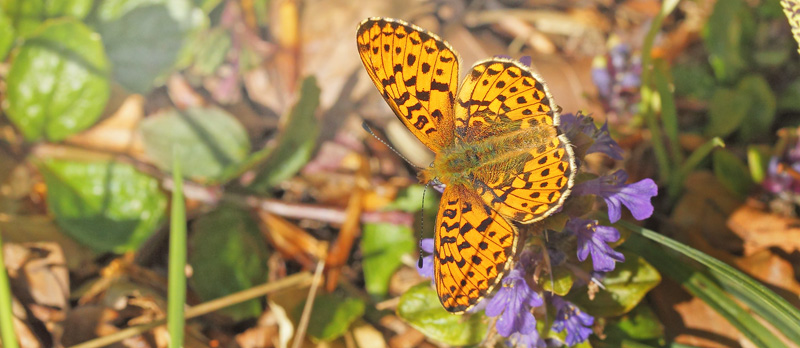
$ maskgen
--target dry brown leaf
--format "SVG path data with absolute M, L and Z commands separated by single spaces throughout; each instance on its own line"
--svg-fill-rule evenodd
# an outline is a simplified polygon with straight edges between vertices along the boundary
M 103 151 L 127 154 L 140 159 L 143 155 L 143 146 L 141 135 L 137 130 L 138 123 L 144 118 L 144 97 L 137 94 L 126 95 L 120 106 L 108 117 L 87 130 L 69 138 L 66 142 L 72 144 Z
M 313 269 L 316 261 L 326 258 L 327 252 L 327 243 L 318 240 L 309 234 L 303 229 L 279 216 L 260 210 L 258 211 L 259 223 L 262 234 L 270 241 L 270 245 L 273 247 L 285 258 L 299 263 L 307 269 Z
M 781 216 L 776 214 L 769 213 L 750 205 L 742 205 L 730 215 L 727 221 L 727 226 L 740 238 L 744 241 L 744 247 L 745 255 L 751 255 L 765 248 L 772 247 L 777 247 L 783 250 L 787 253 L 791 253 L 795 251 L 800 251 L 800 219 Z
M 763 249 L 746 257 L 737 259 L 736 264 L 739 268 L 757 279 L 779 289 L 773 289 L 800 309 L 800 283 L 794 277 L 794 268 L 791 263 L 773 253 L 767 249 Z

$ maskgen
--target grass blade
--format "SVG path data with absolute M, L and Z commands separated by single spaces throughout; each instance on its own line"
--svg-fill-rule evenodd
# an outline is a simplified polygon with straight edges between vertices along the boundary
M 170 339 L 170 347 L 175 348 L 183 347 L 184 335 L 184 312 L 186 293 L 186 282 L 185 271 L 187 254 L 185 206 L 182 189 L 183 185 L 180 163 L 177 159 L 173 163 L 172 173 L 174 186 L 172 192 L 172 200 L 170 222 L 169 258 L 168 275 L 168 300 L 167 323 Z M 177 158 L 177 151 L 173 151 L 173 158 Z

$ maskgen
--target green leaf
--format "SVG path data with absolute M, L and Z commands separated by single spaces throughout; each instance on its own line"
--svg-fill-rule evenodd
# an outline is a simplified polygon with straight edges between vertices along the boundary
M 777 106 L 780 111 L 800 111 L 800 79 L 795 79 L 791 84 L 784 89 L 780 95 Z
M 389 280 L 396 270 L 402 263 L 402 256 L 413 252 L 415 248 L 415 240 L 412 230 L 406 226 L 384 223 L 372 223 L 364 225 L 361 242 L 361 249 L 363 253 L 363 269 L 367 292 L 371 295 L 383 298 L 388 292 Z
M 748 116 L 744 118 L 740 130 L 740 134 L 744 140 L 751 140 L 757 137 L 767 135 L 771 128 L 776 112 L 776 98 L 769 84 L 763 76 L 754 74 L 744 77 L 737 86 L 737 92 L 741 95 L 747 95 L 751 101 Z
M 0 62 L 4 61 L 12 46 L 16 38 L 16 34 L 11 20 L 0 7 Z
M 327 293 L 317 296 L 314 300 L 313 307 L 308 326 L 308 334 L 315 341 L 321 341 L 328 342 L 340 337 L 345 333 L 352 323 L 363 316 L 366 307 L 365 302 L 357 298 L 345 297 L 338 293 Z M 294 315 L 295 322 L 299 321 L 305 302 L 305 300 L 295 308 Z
M 724 149 L 718 149 L 712 154 L 713 170 L 715 175 L 721 184 L 727 189 L 741 198 L 745 198 L 754 185 L 754 181 L 750 178 L 747 166 L 735 155 Z
M 478 314 L 452 315 L 443 308 L 437 295 L 430 285 L 430 281 L 425 281 L 411 288 L 401 296 L 397 311 L 399 317 L 421 332 L 427 337 L 448 345 L 457 346 L 472 345 L 480 343 L 486 335 L 487 329 L 486 317 L 482 313 Z
M 552 279 L 548 276 L 540 277 L 538 280 L 539 285 L 546 291 L 552 292 L 557 295 L 562 296 L 566 296 L 570 289 L 571 289 L 574 282 L 574 274 L 568 268 L 558 266 L 552 269 Z
M 654 267 L 639 255 L 622 252 L 625 256 L 625 262 L 617 264 L 614 271 L 607 273 L 603 281 L 605 288 L 595 295 L 594 299 L 590 300 L 586 291 L 577 291 L 578 296 L 574 302 L 591 314 L 595 316 L 605 317 L 621 315 L 630 311 L 639 303 L 650 290 L 660 283 L 661 277 Z
M 784 346 L 776 341 L 775 336 L 754 319 L 752 313 L 759 315 L 777 329 L 791 341 L 800 342 L 800 310 L 759 282 L 730 266 L 698 250 L 669 238 L 658 233 L 621 220 L 619 225 L 639 235 L 676 251 L 707 267 L 708 272 L 730 293 L 749 307 L 752 311 L 742 313 L 737 303 L 729 300 L 725 294 L 720 295 L 715 292 L 704 298 L 716 310 L 722 314 L 752 339 L 768 341 L 777 347 Z M 640 253 L 645 253 L 649 258 L 653 258 L 664 272 L 669 271 L 675 274 L 672 278 L 678 278 L 701 295 L 713 290 L 716 284 L 705 279 L 703 275 L 690 269 L 678 258 L 645 245 L 635 238 L 631 238 L 625 245 L 633 248 Z
M 714 78 L 705 66 L 695 63 L 688 62 L 688 63 L 675 65 L 671 70 L 674 84 L 675 95 L 692 97 L 704 101 L 711 98 L 716 86 Z
M 47 21 L 36 34 L 27 39 L 13 59 L 8 77 L 7 111 L 9 119 L 16 125 L 27 139 L 32 141 L 45 137 L 52 141 L 58 141 L 87 128 L 93 124 L 101 114 L 109 97 L 109 83 L 107 77 L 108 65 L 99 36 L 83 24 L 73 19 Z
M 189 240 L 190 253 L 189 261 L 194 271 L 190 283 L 202 300 L 207 301 L 250 288 L 266 281 L 267 271 L 267 261 L 269 254 L 266 243 L 259 231 L 258 226 L 249 213 L 231 205 L 223 205 L 210 213 L 199 217 L 192 225 L 192 233 Z M 263 310 L 260 299 L 252 299 L 221 310 L 236 321 L 259 316 Z
M 172 149 L 177 146 L 178 150 L 178 158 L 186 176 L 200 181 L 215 181 L 222 180 L 246 158 L 250 150 L 250 144 L 245 130 L 237 120 L 223 110 L 212 108 L 193 108 L 182 111 L 173 109 L 145 119 L 140 126 L 146 153 L 159 168 L 169 171 L 172 165 Z
M 45 160 L 39 166 L 48 189 L 47 201 L 48 209 L 55 217 L 57 223 L 69 236 L 99 252 L 110 252 L 120 253 L 136 250 L 140 244 L 153 234 L 163 221 L 166 211 L 167 197 L 160 189 L 158 181 L 138 171 L 128 164 L 112 162 L 75 162 L 63 160 Z
M 708 50 L 710 63 L 718 80 L 726 82 L 733 81 L 742 71 L 746 69 L 748 64 L 744 56 L 744 52 L 747 41 L 745 36 L 753 27 L 753 18 L 743 0 L 728 0 L 716 3 L 712 13 L 703 30 L 702 34 L 707 51 Z
M 202 11 L 194 7 L 190 0 L 119 0 L 115 1 L 100 1 L 92 21 L 103 38 L 109 57 L 113 64 L 113 75 L 118 82 L 133 92 L 144 93 L 150 90 L 159 76 L 168 72 L 176 61 L 190 33 L 200 27 L 204 17 Z
M 747 155 L 749 172 L 753 181 L 760 184 L 765 179 L 768 166 L 770 159 L 769 149 L 762 145 L 749 145 L 747 148 Z
M 663 338 L 664 334 L 664 328 L 658 317 L 647 304 L 641 303 L 630 312 L 621 317 L 613 319 L 606 325 L 604 333 L 607 337 L 603 343 L 607 344 L 620 343 L 614 346 L 620 346 L 624 339 L 645 340 L 651 340 Z
M 91 9 L 93 4 L 93 0 L 60 0 L 56 1 L 46 0 L 0 0 L 0 6 L 8 15 L 14 21 L 14 25 L 21 36 L 27 36 L 35 31 L 43 21 L 49 18 L 66 17 L 72 17 L 78 19 L 82 19 L 88 14 Z
M 199 38 L 196 49 L 193 70 L 199 75 L 204 76 L 213 75 L 221 64 L 224 62 L 231 46 L 231 34 L 224 28 L 220 27 L 216 27 L 208 31 L 199 33 Z
M 253 181 L 250 187 L 254 191 L 262 193 L 266 192 L 278 183 L 291 177 L 299 171 L 308 161 L 313 153 L 320 132 L 319 123 L 315 116 L 319 101 L 320 90 L 315 77 L 311 76 L 303 80 L 300 91 L 300 98 L 297 103 L 286 117 L 283 128 L 278 136 L 276 145 L 263 149 L 253 156 L 249 162 L 262 162 L 259 166 L 261 170 Z
M 710 102 L 709 109 L 709 117 L 710 119 L 705 131 L 706 135 L 710 137 L 715 136 L 724 137 L 739 129 L 748 114 L 753 102 L 752 96 L 733 89 L 719 88 L 714 93 Z

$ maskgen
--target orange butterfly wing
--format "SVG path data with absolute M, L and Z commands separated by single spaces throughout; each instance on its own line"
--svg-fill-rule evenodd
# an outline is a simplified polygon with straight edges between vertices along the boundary
M 476 174 L 474 185 L 484 202 L 502 215 L 524 223 L 538 221 L 550 215 L 562 206 L 572 187 L 575 170 L 574 156 L 570 144 L 564 135 L 558 135 L 557 127 L 560 114 L 553 108 L 552 97 L 542 79 L 520 63 L 512 60 L 493 58 L 474 65 L 460 89 L 455 112 L 455 132 L 458 140 L 468 143 L 488 136 L 500 138 L 516 132 L 528 135 L 518 146 L 520 150 L 501 163 Z
M 475 305 L 490 292 L 501 280 L 507 267 L 513 260 L 518 235 L 516 229 L 504 218 L 484 204 L 476 195 L 461 185 L 451 185 L 446 187 L 441 199 L 436 225 L 434 259 L 434 276 L 437 292 L 444 309 L 454 313 L 462 313 Z
M 357 34 L 358 49 L 363 63 L 372 80 L 396 115 L 418 139 L 435 152 L 452 143 L 453 135 L 453 107 L 458 84 L 459 66 L 459 57 L 445 42 L 435 35 L 413 25 L 397 20 L 378 18 L 369 18 L 360 24 Z

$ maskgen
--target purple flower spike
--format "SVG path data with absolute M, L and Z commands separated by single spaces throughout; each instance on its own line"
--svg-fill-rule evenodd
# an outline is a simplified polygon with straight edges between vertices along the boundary
M 590 137 L 593 141 L 592 145 L 588 148 L 586 154 L 598 152 L 603 153 L 616 160 L 622 160 L 622 150 L 616 141 L 611 138 L 608 128 L 607 121 L 599 130 L 591 118 L 579 113 L 577 115 L 569 114 L 564 114 L 560 116 L 560 128 L 567 137 L 574 141 L 578 133 L 582 133 Z M 581 145 L 572 143 L 577 146 Z
M 627 179 L 627 173 L 623 170 L 619 170 L 610 175 L 601 177 L 578 184 L 574 189 L 574 194 L 579 195 L 593 194 L 602 197 L 605 201 L 608 207 L 608 215 L 611 223 L 617 222 L 621 217 L 621 206 L 623 205 L 629 209 L 635 219 L 642 220 L 651 216 L 654 210 L 653 206 L 651 202 L 651 198 L 657 195 L 658 188 L 654 181 L 648 178 L 632 184 L 624 184 Z
M 540 337 L 538 332 L 535 329 L 534 331 L 526 335 L 518 333 L 515 333 L 510 336 L 507 345 L 511 347 L 538 348 L 543 348 L 547 346 L 543 339 Z
M 515 333 L 525 335 L 529 335 L 536 331 L 536 322 L 535 318 L 530 311 L 532 307 L 536 307 L 543 304 L 542 298 L 528 286 L 524 278 L 524 272 L 519 269 L 513 269 L 505 278 L 502 282 L 503 287 L 498 290 L 497 293 L 488 303 L 485 311 L 486 315 L 492 317 L 501 315 L 496 324 L 496 328 L 499 334 L 503 336 L 508 337 Z
M 618 144 L 610 135 L 608 128 L 608 124 L 606 121 L 600 129 L 596 131 L 593 137 L 595 142 L 587 149 L 587 154 L 598 152 L 603 153 L 616 160 L 623 160 L 621 147 Z
M 420 246 L 423 251 L 429 254 L 429 255 L 422 257 L 422 267 L 418 267 L 417 271 L 420 276 L 432 279 L 434 275 L 433 262 L 433 258 L 434 240 L 431 238 L 427 238 L 421 240 Z
M 566 341 L 566 346 L 574 346 L 587 340 L 592 331 L 591 327 L 594 322 L 594 318 L 583 312 L 572 304 L 557 296 L 552 296 L 552 302 L 557 311 L 556 317 L 553 326 L 553 331 L 560 332 L 567 330 Z
M 590 253 L 592 257 L 593 269 L 597 271 L 607 272 L 612 271 L 615 267 L 615 262 L 622 262 L 625 260 L 624 255 L 614 250 L 606 243 L 619 241 L 620 236 L 619 231 L 612 227 L 598 225 L 598 221 L 575 218 L 571 218 L 565 227 L 576 234 L 577 238 L 577 256 L 580 261 L 585 261 Z

